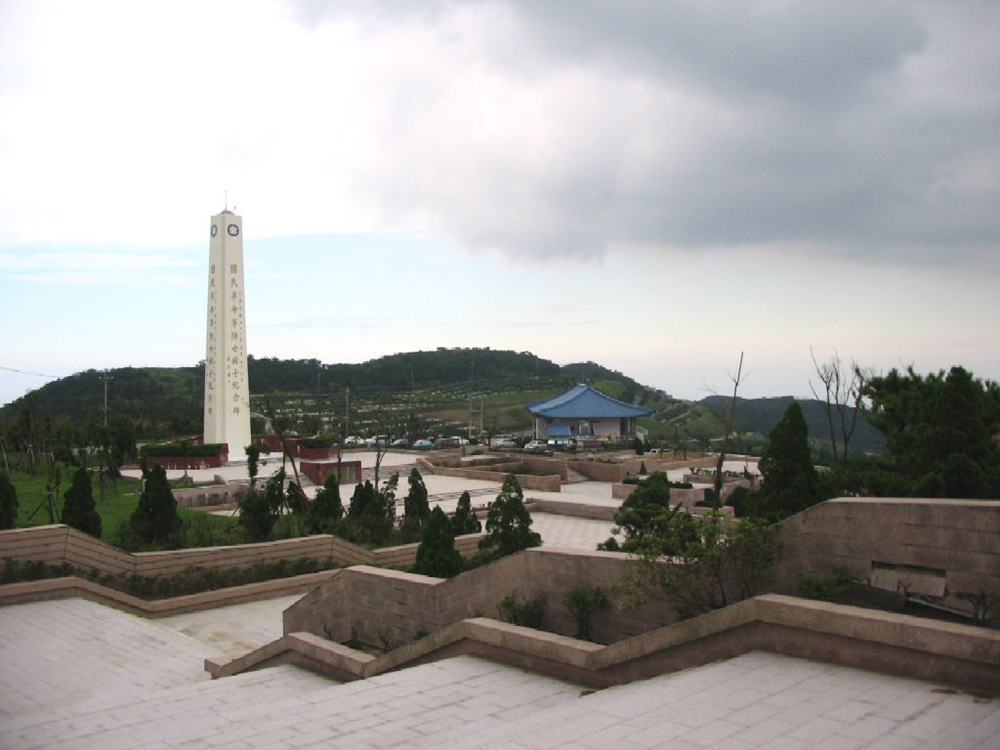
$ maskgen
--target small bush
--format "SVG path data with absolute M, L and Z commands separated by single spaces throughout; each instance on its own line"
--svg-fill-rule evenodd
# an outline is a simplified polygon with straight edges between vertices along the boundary
M 609 607 L 611 602 L 600 588 L 579 587 L 566 592 L 563 597 L 563 602 L 574 618 L 577 625 L 576 638 L 584 640 L 592 640 L 591 633 L 591 618 L 595 611 Z
M 162 543 L 175 539 L 181 527 L 181 522 L 177 512 L 177 505 L 164 469 L 160 464 L 156 464 L 147 474 L 144 487 L 137 507 L 129 520 L 135 534 L 140 540 L 150 543 Z
M 450 521 L 440 507 L 435 507 L 423 527 L 422 539 L 417 551 L 412 572 L 434 577 L 449 578 L 461 573 L 463 566 L 463 559 L 454 546 L 454 536 Z
M 455 536 L 482 532 L 482 525 L 477 516 L 471 507 L 471 497 L 468 491 L 464 491 L 458 501 L 455 512 L 451 520 L 453 532 Z
M 145 458 L 168 457 L 181 457 L 186 456 L 190 458 L 203 457 L 213 457 L 219 455 L 225 444 L 184 444 L 173 442 L 175 443 L 148 444 L 143 446 L 139 453 Z
M 850 583 L 850 579 L 845 571 L 839 571 L 835 577 L 810 576 L 799 574 L 797 587 L 798 595 L 803 598 L 836 603 L 842 599 Z
M 74 475 L 70 489 L 64 494 L 64 503 L 61 516 L 61 522 L 98 538 L 101 536 L 101 518 L 95 508 L 89 473 L 83 468 L 79 468 Z
M 512 593 L 502 599 L 498 606 L 500 617 L 505 622 L 521 626 L 540 629 L 544 616 L 547 604 L 547 600 L 544 594 L 540 595 L 529 600 L 521 601 L 516 594 Z
M 17 516 L 18 502 L 16 489 L 10 479 L 6 472 L 0 471 L 0 529 L 10 529 L 14 527 Z

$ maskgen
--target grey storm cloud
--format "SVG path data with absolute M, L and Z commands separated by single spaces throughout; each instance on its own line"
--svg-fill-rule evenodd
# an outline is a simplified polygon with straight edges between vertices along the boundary
M 957 258 L 991 252 L 1000 238 L 1000 44 L 1000 6 L 988 3 L 935 4 L 866 2 L 811 3 L 621 2 L 553 0 L 541 3 L 431 3 L 400 10 L 396 3 L 300 4 L 298 18 L 306 26 L 351 19 L 378 35 L 400 27 L 422 29 L 444 48 L 459 48 L 452 59 L 463 69 L 440 71 L 425 81 L 408 81 L 400 130 L 385 133 L 388 169 L 375 171 L 358 182 L 359 189 L 372 192 L 387 211 L 427 215 L 470 248 L 489 248 L 529 257 L 601 255 L 608 247 L 635 245 L 678 248 L 784 243 L 850 255 L 873 255 L 920 263 L 944 251 Z M 513 112 L 504 131 L 473 115 L 466 127 L 438 134 L 450 105 L 448 80 L 467 68 L 507 82 L 511 100 L 491 101 L 492 107 Z M 478 20 L 474 44 L 462 37 Z

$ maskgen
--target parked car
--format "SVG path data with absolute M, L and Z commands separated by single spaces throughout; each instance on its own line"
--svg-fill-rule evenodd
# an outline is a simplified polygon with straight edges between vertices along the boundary
M 464 446 L 469 444 L 469 439 L 459 436 L 453 436 L 449 439 L 456 441 L 456 444 L 460 446 Z
M 434 441 L 427 439 L 420 439 L 415 441 L 413 445 L 414 448 L 420 450 L 425 450 L 434 448 Z
M 349 447 L 363 445 L 364 441 L 360 437 L 356 436 L 347 436 L 344 441 L 344 445 Z
M 397 448 L 409 448 L 409 443 L 408 439 L 404 438 L 398 438 L 393 440 L 390 447 Z
M 576 441 L 572 438 L 554 438 L 548 440 L 547 445 L 549 450 L 566 450 L 576 447 Z
M 506 437 L 496 437 L 491 440 L 490 447 L 493 448 L 498 448 L 502 449 L 509 448 L 517 448 L 517 443 L 512 438 Z
M 532 440 L 525 445 L 524 450 L 528 452 L 543 452 L 549 450 L 546 442 L 542 440 Z

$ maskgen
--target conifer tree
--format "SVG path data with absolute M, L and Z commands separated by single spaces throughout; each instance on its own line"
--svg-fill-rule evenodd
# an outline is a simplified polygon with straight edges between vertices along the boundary
M 482 525 L 477 516 L 471 507 L 471 497 L 468 491 L 464 491 L 460 497 L 457 504 L 456 510 L 451 520 L 453 532 L 455 536 L 482 532 Z
M 240 523 L 252 539 L 259 540 L 266 540 L 280 517 L 281 510 L 284 504 L 285 483 L 285 474 L 284 469 L 281 469 L 268 479 L 262 490 L 250 489 L 239 502 L 238 509 Z
M 64 503 L 61 516 L 61 522 L 96 537 L 101 537 L 101 516 L 96 512 L 89 472 L 81 467 L 74 474 L 71 487 L 64 495 Z
M 17 516 L 18 502 L 16 489 L 5 471 L 0 471 L 0 529 L 9 529 L 14 528 Z
M 754 514 L 773 518 L 791 515 L 820 502 L 822 496 L 817 474 L 812 462 L 808 444 L 808 429 L 801 408 L 797 402 L 791 402 L 782 419 L 770 434 L 770 440 L 767 450 L 758 465 L 764 476 L 763 485 L 753 502 L 755 509 Z
M 486 536 L 479 543 L 480 550 L 503 556 L 542 544 L 540 534 L 531 531 L 532 518 L 523 503 L 523 492 L 514 474 L 507 474 L 500 493 L 489 506 L 486 524 Z
M 464 561 L 454 545 L 454 537 L 449 520 L 440 507 L 435 507 L 423 527 L 422 540 L 418 548 L 413 572 L 425 575 L 444 578 L 452 577 L 462 571 Z
M 411 529 L 420 529 L 430 514 L 428 499 L 428 491 L 419 471 L 415 467 L 411 470 L 408 480 L 409 489 L 404 501 L 404 508 L 403 527 Z
M 326 479 L 323 488 L 318 491 L 315 498 L 309 508 L 307 519 L 307 524 L 311 533 L 320 533 L 327 532 L 331 524 L 341 519 L 345 513 L 340 495 L 339 482 L 337 474 L 329 474 Z
M 137 507 L 130 519 L 130 525 L 137 536 L 145 542 L 160 543 L 168 541 L 180 529 L 181 521 L 177 512 L 177 505 L 164 469 L 158 462 L 147 474 L 144 488 Z

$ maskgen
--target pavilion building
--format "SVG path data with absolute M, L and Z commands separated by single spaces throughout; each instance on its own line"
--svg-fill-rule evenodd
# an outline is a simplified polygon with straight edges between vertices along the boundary
M 534 439 L 583 438 L 618 439 L 635 434 L 637 418 L 650 415 L 651 410 L 629 404 L 606 395 L 587 384 L 579 384 L 564 393 L 546 400 L 528 404 L 527 408 L 534 418 Z

